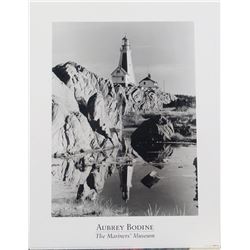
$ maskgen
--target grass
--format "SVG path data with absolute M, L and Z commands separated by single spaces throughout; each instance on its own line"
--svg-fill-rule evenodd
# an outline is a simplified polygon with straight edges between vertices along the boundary
M 100 216 L 104 217 L 115 216 L 128 216 L 130 215 L 127 209 L 122 207 L 115 207 L 111 201 L 104 201 L 103 199 L 99 199 L 95 201 L 87 201 L 75 202 L 77 201 L 70 202 L 68 201 L 63 204 L 63 206 L 58 204 L 52 204 L 52 217 L 74 217 L 95 216 Z M 176 205 L 172 211 L 167 211 L 163 210 L 157 206 L 157 203 L 153 208 L 149 203 L 148 208 L 144 214 L 144 216 L 186 216 L 185 206 L 182 208 L 180 208 Z
M 147 209 L 144 215 L 147 216 L 184 216 L 186 215 L 185 206 L 185 204 L 183 208 L 183 209 L 178 207 L 177 204 L 172 211 L 164 211 L 160 209 L 157 205 L 157 204 L 152 208 L 153 207 L 149 204 Z
M 83 201 L 78 201 L 70 199 L 65 200 L 62 202 L 52 202 L 52 217 L 74 217 L 95 216 L 127 216 L 129 215 L 128 210 L 122 207 L 115 207 L 112 203 L 111 201 L 105 201 L 101 198 L 99 198 L 94 201 L 85 200 Z
M 158 206 L 156 204 L 154 208 L 153 209 L 149 203 L 149 206 L 145 213 L 145 216 L 159 216 L 163 215 L 163 216 L 165 215 L 161 213 L 160 208 L 156 207 Z

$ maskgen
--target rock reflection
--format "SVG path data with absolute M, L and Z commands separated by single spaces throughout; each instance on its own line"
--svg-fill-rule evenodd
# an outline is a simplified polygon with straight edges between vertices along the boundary
M 85 153 L 78 157 L 66 158 L 53 158 L 52 167 L 52 175 L 55 181 L 61 181 L 68 185 L 76 188 L 76 200 L 90 200 L 94 201 L 99 193 L 101 193 L 104 187 L 105 182 L 108 177 L 112 176 L 115 171 L 118 171 L 120 181 L 121 197 L 126 203 L 130 197 L 130 188 L 132 187 L 133 163 L 138 157 L 137 153 L 132 148 L 128 140 L 123 139 L 120 148 L 114 148 L 110 150 L 97 152 Z
M 146 148 L 144 147 L 140 147 L 140 145 L 133 145 L 133 147 L 135 150 L 144 160 L 148 162 L 159 163 L 167 163 L 169 158 L 172 156 L 174 150 L 171 144 L 157 143 L 159 144 L 154 144 Z M 161 169 L 166 165 L 164 164 L 159 164 L 154 166 L 157 167 Z
M 160 180 L 160 177 L 158 176 L 156 171 L 152 171 L 144 177 L 141 181 L 141 183 L 145 185 L 146 187 L 150 188 Z
M 187 165 L 176 164 L 176 170 L 172 168 L 173 164 L 173 160 L 175 161 L 176 154 L 181 147 L 175 147 L 169 144 L 156 144 L 146 150 L 131 147 L 130 140 L 126 138 L 122 138 L 121 147 L 110 150 L 87 153 L 82 154 L 76 157 L 66 158 L 53 158 L 52 171 L 53 181 L 63 185 L 66 189 L 62 188 L 61 196 L 65 195 L 65 199 L 70 195 L 74 201 L 94 201 L 98 202 L 104 196 L 106 200 L 115 199 L 116 204 L 131 201 L 125 207 L 133 205 L 134 199 L 131 194 L 131 190 L 134 189 L 134 196 L 138 195 L 138 190 L 148 192 L 156 192 L 157 188 L 167 185 L 175 185 L 172 180 L 176 179 L 176 173 L 171 171 L 177 171 L 185 176 L 192 162 L 194 166 L 191 170 L 195 177 L 194 187 L 192 191 L 193 193 L 191 197 L 192 201 L 197 205 L 198 196 L 197 173 L 197 159 L 192 158 L 192 161 Z M 115 186 L 110 189 L 109 182 L 118 183 L 117 190 L 113 190 Z M 108 193 L 104 190 L 105 182 L 108 189 Z M 167 163 L 172 156 L 175 151 L 173 159 Z M 170 163 L 170 171 L 166 168 Z M 168 178 L 172 179 L 168 183 Z M 144 162 L 150 162 L 150 165 Z M 182 166 L 181 170 L 178 166 Z

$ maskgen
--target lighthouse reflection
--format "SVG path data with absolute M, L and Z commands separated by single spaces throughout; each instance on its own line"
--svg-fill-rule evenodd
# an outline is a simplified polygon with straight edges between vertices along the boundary
M 130 196 L 130 190 L 132 186 L 132 179 L 134 167 L 132 165 L 128 165 L 126 166 L 125 166 L 118 168 L 120 181 L 120 187 L 122 194 L 122 198 L 126 203 L 129 200 Z

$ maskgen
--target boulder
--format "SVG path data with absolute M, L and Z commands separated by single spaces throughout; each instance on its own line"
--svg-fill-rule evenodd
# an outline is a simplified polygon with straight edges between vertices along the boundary
M 169 142 L 171 141 L 172 136 L 174 136 L 174 129 L 172 123 L 163 116 L 159 115 L 151 118 L 143 122 L 133 133 L 131 137 L 131 143 L 133 147 L 136 151 L 136 148 L 141 147 L 145 150 L 148 148 L 152 147 L 152 145 Z
M 160 169 L 164 167 L 164 164 L 160 164 L 164 162 L 166 163 L 171 156 L 173 152 L 173 147 L 167 142 L 171 142 L 175 134 L 173 126 L 171 122 L 162 116 L 155 116 L 142 123 L 133 133 L 131 137 L 131 144 L 133 148 L 144 160 L 148 162 L 155 163 L 154 167 L 160 168 Z

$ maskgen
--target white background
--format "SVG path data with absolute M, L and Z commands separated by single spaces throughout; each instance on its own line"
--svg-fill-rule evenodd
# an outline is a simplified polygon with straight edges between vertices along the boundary
M 222 195 L 221 193 L 222 207 L 221 211 L 222 219 L 222 250 L 249 249 L 249 217 L 250 209 L 249 200 L 250 166 L 248 157 L 249 153 L 249 133 L 248 128 L 250 123 L 249 98 L 250 83 L 249 79 L 250 37 L 249 27 L 250 19 L 249 14 L 250 2 L 241 0 L 223 0 L 221 6 L 221 18 L 222 22 L 221 37 L 221 73 L 222 77 L 221 88 L 221 118 L 222 125 L 221 129 L 222 139 L 221 147 L 222 161 L 221 165 Z M 0 7 L 1 27 L 0 65 L 1 73 L 1 96 L 0 100 L 1 114 L 0 130 L 1 134 L 1 178 L 0 182 L 1 198 L 0 214 L 1 234 L 1 249 L 27 249 L 28 236 L 28 5 L 26 1 L 4 1 L 4 7 Z

